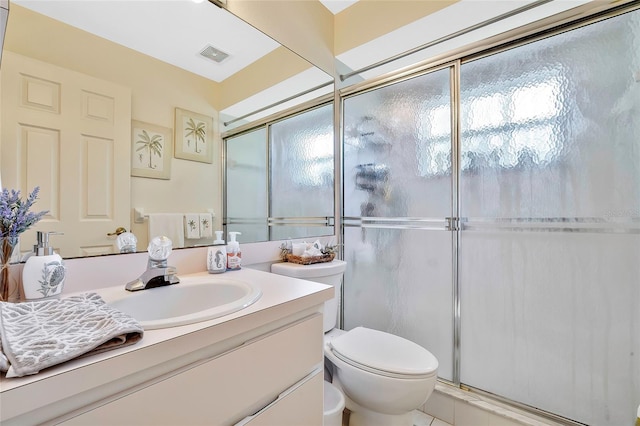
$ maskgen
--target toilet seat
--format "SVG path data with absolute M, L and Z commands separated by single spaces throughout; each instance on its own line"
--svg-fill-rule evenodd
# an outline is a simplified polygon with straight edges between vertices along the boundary
M 406 379 L 418 379 L 427 378 L 435 375 L 438 367 L 438 361 L 428 350 L 404 338 L 387 333 L 363 327 L 357 327 L 348 332 L 337 337 L 328 343 L 329 348 L 336 357 L 344 362 L 362 370 L 388 377 Z

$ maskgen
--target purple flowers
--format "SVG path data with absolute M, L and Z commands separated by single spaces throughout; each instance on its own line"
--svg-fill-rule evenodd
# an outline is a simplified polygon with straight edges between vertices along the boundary
M 16 246 L 20 234 L 39 221 L 49 211 L 43 211 L 36 213 L 28 211 L 35 202 L 39 191 L 39 187 L 35 187 L 33 191 L 27 197 L 25 201 L 20 198 L 20 191 L 10 190 L 4 188 L 0 196 L 0 238 L 6 238 L 11 246 Z

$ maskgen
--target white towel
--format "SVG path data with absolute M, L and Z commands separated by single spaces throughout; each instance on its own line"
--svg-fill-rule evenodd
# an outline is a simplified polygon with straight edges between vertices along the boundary
M 184 247 L 184 236 L 183 215 L 179 213 L 159 213 L 157 214 L 149 214 L 149 220 L 148 224 L 149 230 L 149 241 L 157 236 L 165 236 L 171 239 L 173 248 L 177 248 Z
M 195 213 L 190 214 L 184 214 L 185 239 L 200 239 L 200 223 L 199 225 L 200 219 L 199 214 Z
M 80 295 L 57 299 L 19 303 L 0 302 L 0 338 L 2 343 L 3 361 L 3 371 L 8 370 L 6 378 L 34 374 L 43 369 L 83 355 L 93 354 L 138 342 L 143 337 L 143 328 L 135 319 L 105 303 L 97 293 L 86 293 Z
M 199 215 L 200 229 L 200 238 L 211 238 L 213 235 L 212 228 L 213 224 L 212 215 L 211 213 L 202 213 Z

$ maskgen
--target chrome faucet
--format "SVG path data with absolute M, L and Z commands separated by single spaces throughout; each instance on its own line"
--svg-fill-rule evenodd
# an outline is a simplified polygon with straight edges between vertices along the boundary
M 125 289 L 129 291 L 134 291 L 147 289 L 180 283 L 180 281 L 177 275 L 177 269 L 173 266 L 168 266 L 167 259 L 171 252 L 172 244 L 171 240 L 164 236 L 159 237 L 155 237 L 150 243 L 148 247 L 149 258 L 146 271 L 137 279 L 126 284 Z

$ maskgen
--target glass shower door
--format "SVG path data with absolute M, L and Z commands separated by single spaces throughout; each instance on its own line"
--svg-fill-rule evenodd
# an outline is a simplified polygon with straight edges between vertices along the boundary
M 421 76 L 346 98 L 343 105 L 344 121 L 344 257 L 348 264 L 344 282 L 344 328 L 348 330 L 360 325 L 400 335 L 425 347 L 437 357 L 439 362 L 439 377 L 453 380 L 453 234 L 448 227 L 453 208 L 451 150 L 451 69 L 445 68 Z
M 608 425 L 632 424 L 640 398 L 640 93 L 637 75 L 640 65 L 640 11 L 636 11 L 461 65 L 461 148 L 460 213 L 463 226 L 460 238 L 461 378 L 462 383 L 587 424 Z
M 271 125 L 269 137 L 270 154 L 271 240 L 279 240 L 293 238 L 307 238 L 312 242 L 314 237 L 334 235 L 333 219 L 334 209 L 334 165 L 333 104 L 328 104 L 284 119 Z
M 267 133 L 266 126 L 258 129 L 229 138 L 225 142 L 226 170 L 225 188 L 226 216 L 227 231 L 233 231 L 242 232 L 237 241 L 257 242 L 269 240 L 268 225 L 268 183 L 267 160 Z

